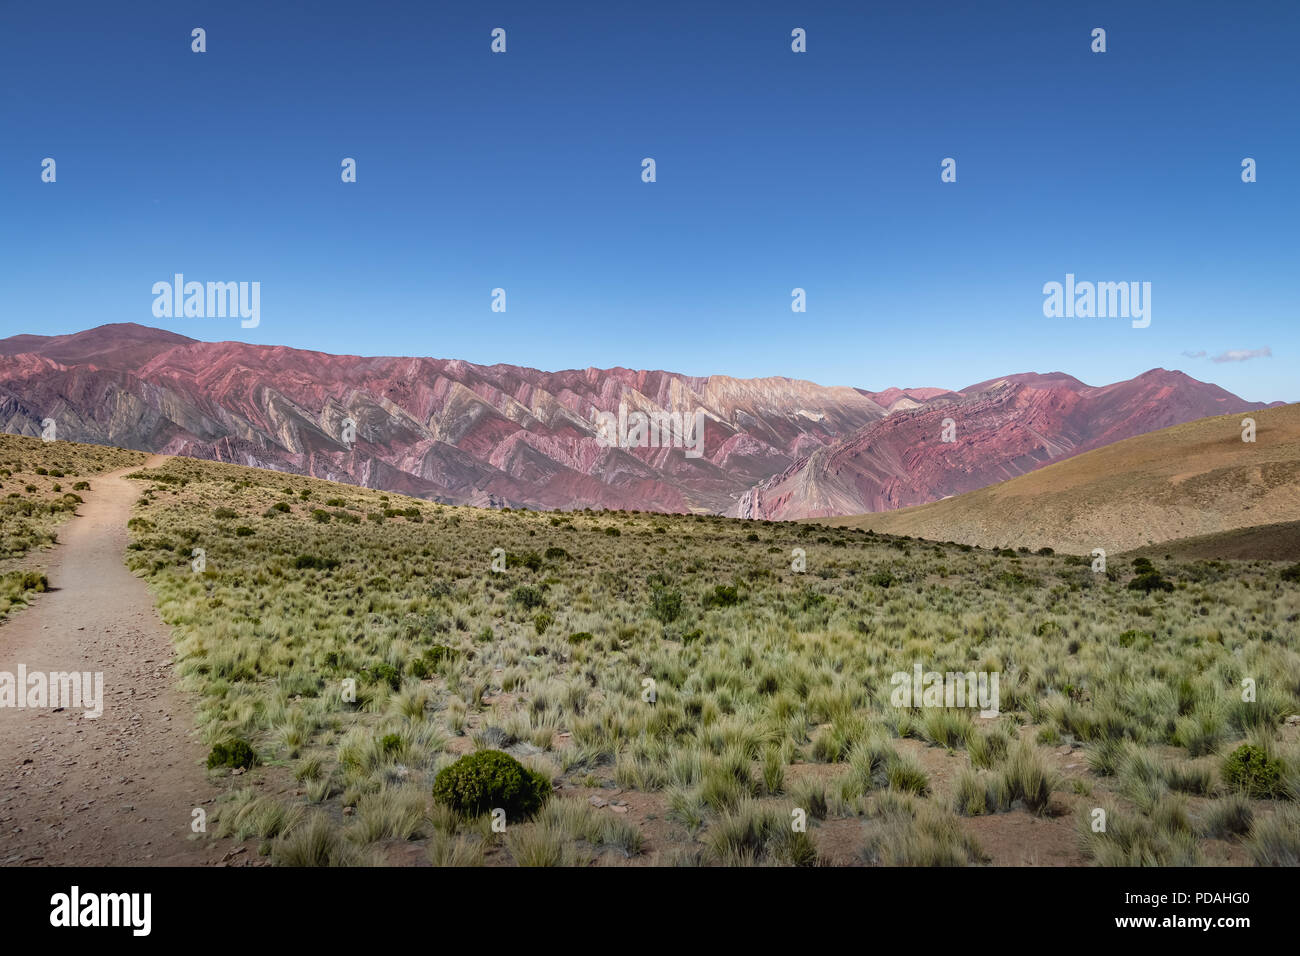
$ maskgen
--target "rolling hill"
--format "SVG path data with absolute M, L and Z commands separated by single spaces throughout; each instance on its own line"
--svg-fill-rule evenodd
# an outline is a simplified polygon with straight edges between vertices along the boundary
M 1121 441 L 995 485 L 930 504 L 889 512 L 823 520 L 827 524 L 983 546 L 1046 547 L 1073 553 L 1088 553 L 1099 547 L 1112 554 L 1158 543 L 1300 520 L 1300 403 L 1250 413 L 1258 425 L 1255 443 L 1242 442 L 1241 415 L 1211 417 Z

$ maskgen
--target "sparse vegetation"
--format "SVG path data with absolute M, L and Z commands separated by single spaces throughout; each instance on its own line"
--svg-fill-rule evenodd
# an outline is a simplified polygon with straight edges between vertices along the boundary
M 806 525 L 755 525 L 721 518 L 600 512 L 499 512 L 452 507 L 234 466 L 178 459 L 141 475 L 142 502 L 132 522 L 131 566 L 149 580 L 176 635 L 182 680 L 200 695 L 199 724 L 209 746 L 242 739 L 261 758 L 240 779 L 257 801 L 226 812 L 248 832 L 267 830 L 275 862 L 363 860 L 391 840 L 424 842 L 429 860 L 446 865 L 577 865 L 642 856 L 647 826 L 656 826 L 655 862 L 719 864 L 975 864 L 1000 860 L 966 829 L 990 814 L 1072 829 L 1070 815 L 1101 804 L 1113 808 L 1109 832 L 1080 840 L 1078 863 L 1205 863 L 1218 859 L 1204 841 L 1225 841 L 1263 859 L 1286 858 L 1269 818 L 1290 802 L 1300 771 L 1295 743 L 1281 732 L 1285 717 L 1297 712 L 1299 593 L 1268 563 L 1215 566 L 1161 559 L 1159 571 L 1116 563 L 1116 575 L 1094 574 L 1071 555 L 989 550 Z M 892 706 L 889 677 L 920 661 L 927 670 L 1000 673 L 1000 717 L 986 720 L 968 708 Z M 1229 768 L 1226 757 L 1243 744 L 1269 747 L 1271 797 Z M 510 794 L 464 783 L 466 762 L 509 760 Z M 297 799 L 260 793 L 261 779 L 284 764 L 305 790 Z M 825 841 L 826 827 L 855 816 L 865 825 L 847 846 Z M 1156 572 L 1173 588 L 1134 592 L 1128 580 Z M 491 831 L 490 810 L 513 804 L 506 836 Z M 791 548 L 806 549 L 809 574 L 789 570 Z M 1242 678 L 1258 686 L 1258 704 L 1241 702 Z M 194 573 L 189 554 L 204 547 L 207 570 Z M 331 520 L 318 522 L 306 502 L 324 502 Z M 790 828 L 794 809 L 806 814 L 806 832 Z M 495 548 L 506 552 L 505 572 L 492 570 Z M 338 514 L 380 516 L 353 525 Z
M 4 466 L 5 488 L 22 487 L 22 492 L 9 490 L 0 500 L 0 560 L 19 558 L 33 550 L 49 546 L 57 541 L 57 528 L 74 514 L 82 498 L 74 493 L 90 488 L 84 479 L 74 483 L 72 492 L 65 492 L 56 480 L 63 477 L 92 476 L 141 464 L 147 459 L 142 453 L 107 447 L 59 441 L 47 444 L 38 438 L 0 433 L 0 461 Z

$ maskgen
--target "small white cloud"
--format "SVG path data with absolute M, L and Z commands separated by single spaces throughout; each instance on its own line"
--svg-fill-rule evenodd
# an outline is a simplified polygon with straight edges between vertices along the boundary
M 1184 350 L 1181 354 L 1185 357 L 1193 359 L 1206 358 L 1207 352 L 1203 350 L 1197 351 Z
M 1243 350 L 1239 349 L 1226 351 L 1212 358 L 1212 361 L 1217 363 L 1246 361 L 1257 358 L 1272 357 L 1271 348 L 1267 346 L 1259 349 Z

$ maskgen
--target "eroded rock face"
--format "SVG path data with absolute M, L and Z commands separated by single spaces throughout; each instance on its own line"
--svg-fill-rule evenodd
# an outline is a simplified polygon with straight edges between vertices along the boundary
M 884 415 L 883 409 L 859 391 L 779 378 L 746 380 L 616 368 L 547 372 L 507 365 L 479 366 L 457 360 L 345 356 L 239 343 L 205 343 L 138 325 L 114 325 L 58 337 L 20 336 L 0 342 L 0 421 L 7 430 L 39 435 L 42 418 L 56 419 L 59 437 L 302 473 L 460 504 L 541 508 L 594 508 L 723 512 L 748 488 L 792 465 L 799 456 Z M 617 414 L 620 403 L 642 412 L 705 412 L 703 455 L 689 458 L 681 447 L 609 448 L 598 439 L 595 417 L 601 411 Z M 355 422 L 355 443 L 343 442 L 346 420 Z
M 203 343 L 173 333 L 131 324 L 105 326 L 66 336 L 18 336 L 0 341 L 0 428 L 37 436 L 44 418 L 55 418 L 59 437 L 295 472 L 458 504 L 547 509 L 602 508 L 678 512 L 699 511 L 775 519 L 851 514 L 923 503 L 991 484 L 1091 448 L 1196 418 L 1262 407 L 1177 372 L 1154 370 L 1129 381 L 1094 389 L 1064 374 L 1010 376 L 954 392 L 932 387 L 873 392 L 782 378 L 690 377 L 663 371 L 592 368 L 557 372 L 426 358 L 345 356 L 246 343 Z M 647 413 L 704 411 L 703 455 L 689 458 L 681 447 L 617 448 L 601 444 L 595 422 L 598 412 L 617 413 L 620 404 Z M 945 418 L 953 420 L 954 442 L 941 441 Z M 347 421 L 355 422 L 355 443 L 343 442 Z
M 915 389 L 872 394 L 894 411 L 835 443 L 819 447 L 790 468 L 746 492 L 729 514 L 745 518 L 784 519 L 833 516 L 890 510 L 925 503 L 991 485 L 1076 454 L 1134 436 L 1205 417 L 1263 408 L 1213 385 L 1199 382 L 1180 372 L 1155 369 L 1126 382 L 1092 388 L 1067 375 L 1018 375 L 974 385 L 957 393 Z M 943 441 L 945 422 L 951 422 L 952 442 Z

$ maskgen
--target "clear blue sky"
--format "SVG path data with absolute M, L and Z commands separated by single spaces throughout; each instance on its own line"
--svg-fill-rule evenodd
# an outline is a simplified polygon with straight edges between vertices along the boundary
M 1062 370 L 1099 385 L 1159 366 L 1182 369 L 1254 400 L 1298 400 L 1300 240 L 1300 2 L 743 3 L 189 3 L 0 4 L 0 334 L 61 333 L 119 320 L 158 325 L 206 340 L 237 339 L 348 353 L 429 355 L 554 369 L 612 365 L 743 376 L 782 375 L 853 386 L 965 385 L 1008 372 Z M 153 319 L 151 286 L 178 271 L 189 279 L 261 282 L 261 326 L 248 331 L 231 319 Z M 1124 319 L 1045 319 L 1041 286 L 1070 272 L 1085 280 L 1152 282 L 1152 325 L 1136 330 Z M 1215 363 L 1214 355 L 1267 348 L 1273 357 Z M 342 157 L 358 160 L 358 183 L 340 183 Z M 807 29 L 808 53 L 790 52 L 791 28 Z M 508 53 L 492 55 L 489 32 L 505 27 Z M 808 290 L 807 314 L 789 311 L 794 286 Z M 1090 53 L 1090 31 L 1106 28 L 1108 53 Z M 190 30 L 206 28 L 208 53 L 191 53 Z M 940 183 L 942 158 L 957 159 L 958 182 Z M 1241 183 L 1240 161 L 1256 158 L 1259 182 Z M 508 312 L 489 311 L 492 288 L 506 288 Z M 40 161 L 56 158 L 58 182 L 40 182 Z M 642 183 L 640 161 L 655 157 L 659 181 Z

